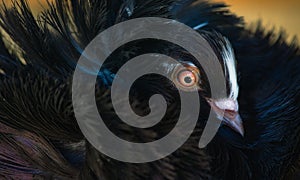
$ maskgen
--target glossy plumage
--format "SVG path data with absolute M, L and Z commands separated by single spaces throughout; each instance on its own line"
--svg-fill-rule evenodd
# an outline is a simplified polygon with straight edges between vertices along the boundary
M 0 15 L 0 24 L 3 30 L 0 48 L 0 178 L 13 179 L 72 179 L 76 178 L 87 179 L 290 179 L 300 177 L 300 60 L 297 42 L 287 43 L 284 33 L 276 33 L 264 30 L 259 24 L 251 28 L 245 27 L 243 19 L 231 13 L 224 4 L 204 1 L 177 0 L 57 0 L 36 19 L 32 14 L 25 0 L 15 1 L 13 8 L 3 6 Z M 86 141 L 80 130 L 74 117 L 71 88 L 72 76 L 78 60 L 85 46 L 98 34 L 112 25 L 133 18 L 150 16 L 169 18 L 175 19 L 191 27 L 197 27 L 199 33 L 207 37 L 216 37 L 214 33 L 219 33 L 228 39 L 232 46 L 236 57 L 238 74 L 240 113 L 244 123 L 245 133 L 244 138 L 225 126 L 221 127 L 213 141 L 204 149 L 197 148 L 199 137 L 205 125 L 210 108 L 205 100 L 201 99 L 202 105 L 198 125 L 190 139 L 179 149 L 171 155 L 161 160 L 145 164 L 130 164 L 117 161 L 103 155 Z M 169 132 L 173 127 L 179 112 L 178 94 L 165 79 L 158 76 L 148 76 L 136 82 L 131 94 L 133 109 L 141 115 L 149 113 L 147 101 L 153 93 L 164 94 L 169 106 L 166 116 L 159 125 L 147 130 L 139 130 L 120 123 L 111 105 L 109 86 L 117 70 L 128 60 L 138 55 L 150 52 L 163 53 L 183 60 L 194 61 L 179 47 L 166 42 L 154 40 L 145 40 L 130 43 L 121 47 L 108 59 L 104 69 L 100 72 L 96 87 L 96 97 L 99 110 L 105 118 L 106 123 L 114 133 L 128 140 L 139 142 L 147 142 L 160 138 Z

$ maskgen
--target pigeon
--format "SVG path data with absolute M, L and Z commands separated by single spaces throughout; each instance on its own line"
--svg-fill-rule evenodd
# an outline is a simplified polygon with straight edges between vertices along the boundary
M 1 29 L 0 55 L 0 177 L 4 179 L 106 179 L 151 179 L 155 180 L 168 179 L 298 179 L 300 172 L 300 59 L 299 46 L 296 38 L 288 44 L 286 33 L 266 30 L 260 23 L 248 27 L 242 18 L 232 13 L 225 4 L 200 0 L 54 0 L 36 18 L 26 0 L 12 1 L 12 7 L 1 5 L 0 22 Z M 138 163 L 123 162 L 110 157 L 98 150 L 83 133 L 76 119 L 72 99 L 72 80 L 76 68 L 89 75 L 97 76 L 95 87 L 95 102 L 106 126 L 117 136 L 124 140 L 136 143 L 144 143 L 153 142 L 162 138 L 172 131 L 180 115 L 181 103 L 179 92 L 198 92 L 201 106 L 195 129 L 181 147 L 168 156 L 152 162 Z M 226 82 L 226 92 L 224 96 L 217 99 L 212 98 L 210 83 L 203 67 L 187 50 L 173 43 L 156 39 L 141 39 L 122 45 L 107 58 L 101 69 L 96 72 L 84 67 L 79 67 L 77 63 L 82 56 L 88 61 L 94 61 L 86 56 L 84 49 L 101 33 L 113 26 L 130 20 L 151 17 L 170 19 L 190 27 L 201 36 L 213 51 L 221 65 Z M 145 116 L 152 112 L 148 102 L 155 93 L 163 96 L 167 105 L 166 113 L 158 124 L 150 128 L 143 129 L 130 126 L 122 121 L 114 109 L 112 101 L 112 85 L 120 68 L 132 59 L 141 55 L 150 53 L 164 54 L 178 61 L 173 64 L 162 64 L 163 69 L 171 74 L 172 80 L 156 74 L 145 75 L 134 82 L 129 93 L 130 104 L 133 111 L 140 116 Z M 211 111 L 221 124 L 216 134 L 206 147 L 198 148 L 199 140 L 208 122 Z M 83 106 L 90 107 L 89 103 Z

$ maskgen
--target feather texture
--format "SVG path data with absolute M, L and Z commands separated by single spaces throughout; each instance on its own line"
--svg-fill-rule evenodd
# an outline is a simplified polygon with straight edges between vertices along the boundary
M 251 28 L 245 26 L 243 19 L 231 13 L 225 4 L 198 0 L 60 0 L 48 3 L 49 7 L 35 18 L 26 0 L 14 1 L 12 8 L 2 5 L 0 15 L 1 36 L 0 49 L 0 178 L 13 179 L 175 179 L 281 179 L 298 177 L 300 170 L 299 162 L 300 154 L 300 62 L 298 41 L 287 44 L 285 34 L 266 31 L 259 22 Z M 116 161 L 100 153 L 85 139 L 78 126 L 73 111 L 71 85 L 76 64 L 84 49 L 99 33 L 120 22 L 135 18 L 152 16 L 174 19 L 192 27 L 208 41 L 218 55 L 228 81 L 228 94 L 239 101 L 241 114 L 245 127 L 245 138 L 241 137 L 225 126 L 221 127 L 212 142 L 204 149 L 198 149 L 198 141 L 206 122 L 210 109 L 205 100 L 201 99 L 201 109 L 197 127 L 187 142 L 170 156 L 154 162 L 142 164 L 133 164 Z M 111 103 L 110 86 L 118 69 L 126 62 L 132 58 L 145 53 L 161 53 L 177 58 L 181 61 L 194 61 L 192 57 L 182 48 L 168 42 L 150 39 L 129 43 L 119 48 L 108 58 L 104 68 L 97 72 L 98 77 L 95 92 L 99 112 L 103 115 L 106 125 L 118 136 L 134 142 L 150 142 L 158 139 L 169 133 L 176 123 L 180 112 L 180 101 L 177 93 L 169 81 L 159 76 L 146 76 L 136 81 L 130 93 L 131 104 L 134 111 L 138 114 L 145 115 L 149 113 L 148 100 L 154 94 L 161 94 L 167 99 L 168 109 L 164 118 L 157 126 L 144 130 L 131 127 L 120 121 L 115 112 Z M 209 82 L 203 85 L 209 89 Z

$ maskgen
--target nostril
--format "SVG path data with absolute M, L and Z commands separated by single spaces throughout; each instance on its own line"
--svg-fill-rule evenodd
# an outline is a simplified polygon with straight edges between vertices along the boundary
M 237 112 L 238 110 L 238 105 L 237 101 L 236 101 L 232 99 L 220 99 L 222 100 L 218 100 L 214 102 L 217 107 L 222 110 L 226 111 L 230 111 Z
M 238 113 L 235 111 L 234 110 L 230 110 L 226 109 L 224 113 L 224 116 L 228 118 L 234 118 Z

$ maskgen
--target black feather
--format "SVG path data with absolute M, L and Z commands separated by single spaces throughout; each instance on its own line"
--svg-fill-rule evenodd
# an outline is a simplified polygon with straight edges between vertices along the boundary
M 48 2 L 49 7 L 36 17 L 32 13 L 26 0 L 14 1 L 12 8 L 2 5 L 0 16 L 1 35 L 0 50 L 0 178 L 13 179 L 221 179 L 287 179 L 299 177 L 300 165 L 300 55 L 298 42 L 287 43 L 285 34 L 265 30 L 259 22 L 251 28 L 245 26 L 243 19 L 231 13 L 225 4 L 193 0 L 57 0 L 53 3 Z M 116 161 L 100 153 L 85 139 L 78 126 L 73 112 L 71 87 L 73 74 L 78 60 L 84 49 L 99 33 L 120 22 L 135 18 L 152 16 L 175 19 L 191 27 L 201 27 L 198 31 L 213 46 L 218 54 L 220 44 L 215 43 L 214 38 L 222 40 L 223 36 L 229 40 L 235 52 L 239 77 L 240 94 L 238 99 L 245 128 L 245 136 L 241 137 L 225 126 L 221 127 L 212 142 L 204 149 L 199 149 L 197 145 L 206 122 L 210 108 L 205 100 L 201 99 L 201 110 L 198 124 L 193 134 L 184 145 L 168 157 L 151 163 L 133 164 Z M 147 53 L 162 53 L 182 60 L 193 61 L 184 49 L 170 43 L 151 39 L 127 43 L 114 52 L 108 59 L 103 69 L 100 70 L 95 92 L 99 111 L 104 118 L 107 126 L 117 135 L 127 140 L 141 142 L 149 142 L 160 138 L 169 132 L 177 121 L 180 107 L 177 92 L 169 81 L 158 76 L 146 76 L 137 81 L 130 94 L 132 108 L 138 114 L 143 115 L 149 113 L 148 101 L 151 95 L 157 93 L 162 94 L 168 101 L 168 111 L 158 126 L 144 130 L 131 127 L 121 122 L 115 112 L 111 103 L 110 85 L 117 70 L 131 58 Z

